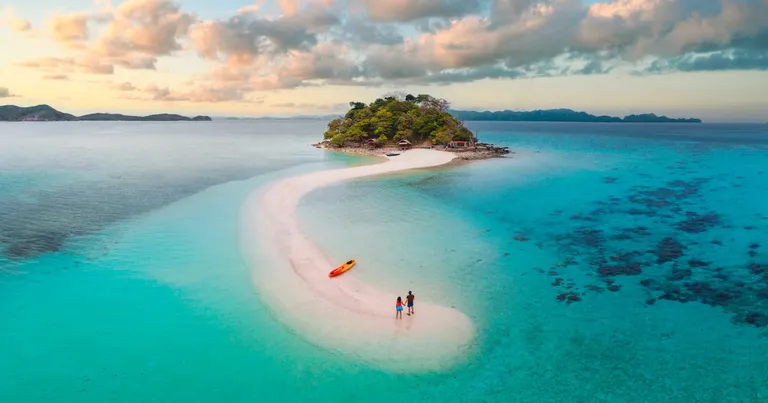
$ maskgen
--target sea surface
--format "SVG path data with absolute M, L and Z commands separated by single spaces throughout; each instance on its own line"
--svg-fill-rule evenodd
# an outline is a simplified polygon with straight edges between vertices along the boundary
M 301 202 L 299 216 L 308 234 L 337 261 L 357 257 L 360 266 L 348 274 L 404 295 L 411 289 L 419 300 L 455 306 L 472 318 L 478 335 L 465 360 L 445 372 L 405 373 L 377 368 L 340 352 L 316 347 L 279 322 L 255 290 L 243 251 L 242 234 L 256 224 L 242 221 L 245 198 L 273 181 L 301 173 L 373 162 L 367 159 L 312 149 L 326 124 L 318 119 L 154 123 L 77 122 L 0 123 L 0 402 L 387 402 L 400 399 L 446 402 L 768 402 L 768 125 L 590 124 L 469 122 L 483 141 L 509 146 L 515 153 L 508 158 L 357 180 L 314 191 Z

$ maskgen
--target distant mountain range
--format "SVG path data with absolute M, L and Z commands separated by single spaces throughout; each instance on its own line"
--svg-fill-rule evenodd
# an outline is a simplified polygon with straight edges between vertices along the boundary
M 569 109 L 551 109 L 549 110 L 519 111 L 506 110 L 502 111 L 472 111 L 452 110 L 448 111 L 458 119 L 466 121 L 508 121 L 531 122 L 584 122 L 607 123 L 702 123 L 699 118 L 672 118 L 650 114 L 629 115 L 623 118 L 608 116 L 598 116 Z M 196 116 L 192 118 L 176 114 L 156 114 L 145 116 L 137 116 L 108 113 L 99 113 L 77 116 L 59 111 L 48 105 L 40 105 L 29 107 L 22 107 L 14 105 L 0 106 L 0 121 L 212 121 L 210 116 Z M 319 116 L 269 117 L 252 118 L 223 117 L 219 119 L 230 120 L 294 119 L 333 119 L 336 115 Z
M 466 121 L 499 121 L 554 122 L 584 122 L 607 123 L 701 123 L 702 121 L 697 118 L 672 118 L 650 114 L 629 115 L 623 118 L 608 116 L 598 116 L 569 109 L 552 109 L 548 110 L 520 111 L 503 110 L 505 111 L 485 111 L 481 112 L 475 111 L 464 111 L 454 110 L 448 111 L 458 119 Z
M 175 114 L 156 114 L 145 116 L 135 116 L 119 114 L 103 113 L 97 113 L 80 116 L 77 116 L 59 111 L 47 105 L 40 105 L 29 107 L 21 107 L 14 105 L 0 106 L 0 121 L 211 121 L 212 119 L 207 116 L 196 116 L 191 118 Z

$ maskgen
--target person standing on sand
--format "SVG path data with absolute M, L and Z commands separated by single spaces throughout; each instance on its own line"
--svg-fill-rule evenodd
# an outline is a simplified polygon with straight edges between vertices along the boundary
M 396 303 L 396 319 L 402 319 L 403 304 L 402 300 L 400 296 L 398 296 Z
M 408 295 L 406 297 L 408 311 L 407 315 L 411 315 L 415 313 L 414 310 L 414 303 L 415 295 L 410 291 L 408 291 Z

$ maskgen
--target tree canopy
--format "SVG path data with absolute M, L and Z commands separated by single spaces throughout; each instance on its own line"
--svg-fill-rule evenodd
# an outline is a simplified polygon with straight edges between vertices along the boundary
M 425 94 L 413 95 L 409 94 L 393 93 L 384 96 L 367 105 L 362 102 L 349 102 L 350 110 L 342 117 L 330 121 L 324 137 L 334 145 L 341 146 L 351 143 L 361 143 L 369 139 L 376 139 L 381 143 L 396 142 L 406 139 L 415 144 L 419 144 L 429 141 L 435 144 L 446 144 L 453 140 L 461 140 L 468 141 L 473 139 L 472 134 L 462 123 L 447 112 L 450 105 L 448 101 Z

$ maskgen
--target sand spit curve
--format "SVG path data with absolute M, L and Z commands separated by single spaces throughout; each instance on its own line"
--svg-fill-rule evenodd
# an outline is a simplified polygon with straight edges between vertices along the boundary
M 243 247 L 247 257 L 256 258 L 252 250 L 257 247 L 273 264 L 265 266 L 262 260 L 253 266 L 253 282 L 262 299 L 271 309 L 276 319 L 309 342 L 354 358 L 364 360 L 385 369 L 400 371 L 429 371 L 447 368 L 464 357 L 474 337 L 473 324 L 467 316 L 455 309 L 427 303 L 428 296 L 417 295 L 416 315 L 396 321 L 394 305 L 397 295 L 360 281 L 353 271 L 329 280 L 328 272 L 342 262 L 333 262 L 302 232 L 296 211 L 300 199 L 313 190 L 345 180 L 406 170 L 444 165 L 454 159 L 454 153 L 414 148 L 379 164 L 315 172 L 278 181 L 250 197 L 245 208 Z

